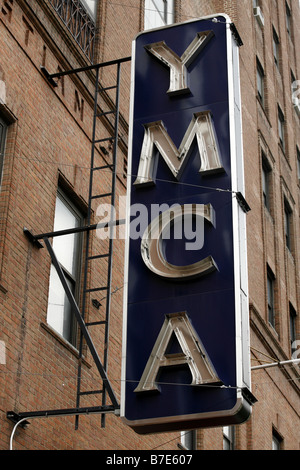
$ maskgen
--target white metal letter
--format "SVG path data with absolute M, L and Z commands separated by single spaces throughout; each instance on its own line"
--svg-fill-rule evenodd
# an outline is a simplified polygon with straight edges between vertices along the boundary
M 135 185 L 154 184 L 155 164 L 153 154 L 154 146 L 157 148 L 174 176 L 178 179 L 180 178 L 194 139 L 196 136 L 201 161 L 200 172 L 205 174 L 215 172 L 224 171 L 222 167 L 214 128 L 210 111 L 195 113 L 191 122 L 178 149 L 177 149 L 169 135 L 162 121 L 158 121 L 150 123 L 144 125 L 145 131 L 139 164 L 137 177 L 134 183 Z
M 189 204 L 184 206 L 174 205 L 168 210 L 158 215 L 155 219 L 151 221 L 142 238 L 141 245 L 141 253 L 143 261 L 150 270 L 161 277 L 177 280 L 184 280 L 193 278 L 197 276 L 205 275 L 218 268 L 214 260 L 211 256 L 189 265 L 177 266 L 170 263 L 166 260 L 163 251 L 163 234 L 167 227 L 177 218 L 187 215 L 191 215 L 205 219 L 214 226 L 214 210 L 210 204 L 205 205 L 201 204 Z M 203 224 L 202 229 L 203 232 Z
M 174 51 L 170 49 L 164 41 L 151 44 L 145 46 L 146 50 L 147 50 L 165 65 L 170 68 L 170 85 L 167 94 L 177 94 L 186 93 L 190 91 L 187 85 L 187 67 L 193 62 L 196 57 L 214 35 L 213 31 L 205 31 L 197 34 L 195 38 L 180 58 Z
M 159 389 L 156 382 L 159 372 L 162 367 L 172 367 L 186 364 L 188 366 L 192 376 L 192 381 L 190 385 L 198 385 L 212 383 L 216 384 L 221 382 L 196 332 L 191 324 L 186 312 L 177 313 L 166 315 L 164 323 L 158 336 L 140 381 L 134 392 L 158 391 Z M 169 354 L 166 353 L 170 340 L 174 333 L 182 351 L 181 353 Z

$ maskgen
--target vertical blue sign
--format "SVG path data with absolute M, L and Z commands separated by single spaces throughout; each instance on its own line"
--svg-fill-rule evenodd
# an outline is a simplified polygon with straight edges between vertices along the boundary
M 139 433 L 179 430 L 239 423 L 247 419 L 251 413 L 250 384 L 245 206 L 240 204 L 244 190 L 238 48 L 234 26 L 225 14 L 140 33 L 133 43 L 133 55 L 127 220 L 121 416 L 126 423 Z

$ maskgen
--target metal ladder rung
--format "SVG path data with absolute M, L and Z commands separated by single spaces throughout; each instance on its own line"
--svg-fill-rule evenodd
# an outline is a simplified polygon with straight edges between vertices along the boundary
M 87 259 L 90 260 L 98 259 L 107 257 L 111 254 L 108 253 L 104 253 L 106 254 L 103 254 L 88 256 Z
M 113 85 L 106 87 L 102 87 L 99 89 L 98 90 L 99 93 L 101 93 L 101 92 L 113 89 L 116 89 L 117 87 L 117 85 Z
M 94 391 L 87 391 L 79 392 L 79 395 L 87 395 L 98 394 L 102 394 L 103 392 L 103 390 L 96 390 Z
M 113 193 L 105 193 L 103 194 L 91 196 L 91 199 L 104 198 L 102 197 L 112 196 Z
M 114 137 L 106 137 L 108 138 L 98 139 L 93 141 L 93 145 L 94 144 L 102 142 L 110 141 L 110 143 L 113 139 L 114 141 Z
M 84 292 L 86 293 L 99 291 L 108 290 L 108 286 L 103 287 L 93 288 L 85 289 Z
M 99 117 L 111 114 L 115 114 L 115 111 L 108 111 L 104 112 L 98 113 L 97 112 L 96 117 Z
M 92 171 L 100 170 L 108 168 L 113 169 L 114 165 L 112 164 L 109 164 L 105 165 L 97 167 L 92 168 Z
M 107 321 L 103 320 L 104 321 L 100 321 L 90 322 L 86 323 L 87 328 L 88 327 L 93 326 L 102 325 L 107 323 Z

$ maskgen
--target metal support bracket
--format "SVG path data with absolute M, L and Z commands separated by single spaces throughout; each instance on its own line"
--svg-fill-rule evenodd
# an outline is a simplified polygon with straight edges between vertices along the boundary
M 20 414 L 16 413 L 13 411 L 8 411 L 6 417 L 15 424 L 19 423 L 22 419 L 23 420 L 21 424 L 20 422 L 20 427 L 22 427 L 24 429 L 30 424 L 29 421 L 24 420 L 24 417 L 21 417 Z
M 34 412 L 16 413 L 12 411 L 7 412 L 7 418 L 13 422 L 14 424 L 10 439 L 10 450 L 13 450 L 13 441 L 14 435 L 18 427 L 25 429 L 29 423 L 28 419 L 41 418 L 59 417 L 64 416 L 96 414 L 101 414 L 102 416 L 108 413 L 113 413 L 118 416 L 119 414 L 119 409 L 116 409 L 112 406 L 99 406 L 97 407 L 74 408 L 66 409 L 49 410 Z
M 248 402 L 251 406 L 255 404 L 258 400 L 256 398 L 252 393 L 247 387 L 245 387 L 241 389 L 243 397 L 248 401 Z
M 111 400 L 112 404 L 115 408 L 119 408 L 119 404 L 117 399 L 114 393 L 106 373 L 104 369 L 86 326 L 69 286 L 50 242 L 46 236 L 44 240 L 46 246 L 51 257 L 52 262 L 56 270 L 64 289 L 71 306 L 72 311 L 76 317 L 78 323 L 91 353 L 98 370 L 103 381 L 103 384 Z
M 230 26 L 231 31 L 237 43 L 238 47 L 241 47 L 243 44 L 243 42 L 236 27 L 234 23 L 231 23 Z
M 119 409 L 111 405 L 107 405 L 105 406 L 99 406 L 89 407 L 75 408 L 44 410 L 39 411 L 27 412 L 16 413 L 12 411 L 7 411 L 7 418 L 15 424 L 16 424 L 23 420 L 23 422 L 19 425 L 23 428 L 26 428 L 27 425 L 30 424 L 26 419 L 55 417 L 64 416 L 85 415 L 90 414 L 105 414 L 109 413 L 119 415 Z
M 87 226 L 83 226 L 74 228 L 38 234 L 34 235 L 28 228 L 24 227 L 23 231 L 28 240 L 39 248 L 43 248 L 45 246 L 39 241 L 45 238 L 51 238 L 71 234 L 90 231 L 98 229 L 106 228 L 114 226 L 118 226 L 124 224 L 125 224 L 125 219 L 118 219 L 118 220 L 110 222 L 95 224 Z
M 240 206 L 243 210 L 246 213 L 250 211 L 251 209 L 246 200 L 242 194 L 241 192 L 236 192 L 236 198 Z
M 23 231 L 25 235 L 33 245 L 35 245 L 38 249 L 44 248 L 43 244 L 34 236 L 30 230 L 25 227 L 24 227 Z
M 44 66 L 42 66 L 40 67 L 41 71 L 45 77 L 53 87 L 57 87 L 58 85 L 56 81 L 52 78 L 50 74 Z
M 41 71 L 47 80 L 53 87 L 57 87 L 58 85 L 56 81 L 53 79 L 68 75 L 75 74 L 82 72 L 86 72 L 86 71 L 98 69 L 100 68 L 109 66 L 124 63 L 122 62 L 127 62 L 131 60 L 130 56 L 119 59 L 105 62 L 97 64 L 70 70 L 50 74 L 48 70 L 43 66 L 40 67 Z

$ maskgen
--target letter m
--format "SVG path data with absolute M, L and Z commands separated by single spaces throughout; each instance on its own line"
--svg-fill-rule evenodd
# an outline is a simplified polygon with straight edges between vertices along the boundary
M 134 185 L 154 184 L 157 165 L 154 149 L 156 147 L 175 178 L 179 180 L 189 155 L 194 140 L 196 137 L 201 162 L 199 171 L 204 174 L 221 171 L 223 170 L 220 158 L 216 136 L 210 112 L 206 111 L 195 113 L 189 126 L 178 149 L 177 148 L 168 134 L 166 129 L 162 121 L 152 122 L 144 125 L 144 135 L 137 176 Z

